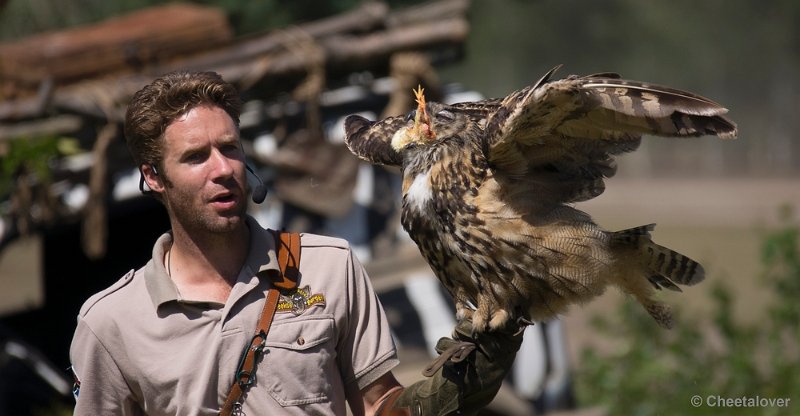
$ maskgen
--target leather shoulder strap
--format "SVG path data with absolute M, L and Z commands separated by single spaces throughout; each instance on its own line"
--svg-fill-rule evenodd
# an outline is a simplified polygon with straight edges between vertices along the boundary
M 299 233 L 291 232 L 272 232 L 275 234 L 279 234 L 279 238 L 276 238 L 276 250 L 279 266 L 281 273 L 273 279 L 273 284 L 281 290 L 287 290 L 294 289 L 297 285 L 299 277 L 300 249 L 300 237 Z
M 279 291 L 285 291 L 293 289 L 297 286 L 299 275 L 300 249 L 300 237 L 299 233 L 272 232 L 276 242 L 276 255 L 281 273 L 272 276 L 274 286 L 267 291 L 265 303 L 254 336 L 243 352 L 235 375 L 235 379 L 219 414 L 223 416 L 231 416 L 234 411 L 240 409 L 244 393 L 255 381 L 258 361 L 265 347 L 266 340 L 280 297 Z

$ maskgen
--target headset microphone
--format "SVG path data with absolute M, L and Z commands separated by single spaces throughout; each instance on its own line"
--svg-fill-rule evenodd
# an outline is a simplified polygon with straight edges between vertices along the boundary
M 252 191 L 251 199 L 257 204 L 261 204 L 265 200 L 267 193 L 267 188 L 261 179 L 249 165 L 245 164 L 246 169 L 248 174 L 248 181 L 251 187 Z

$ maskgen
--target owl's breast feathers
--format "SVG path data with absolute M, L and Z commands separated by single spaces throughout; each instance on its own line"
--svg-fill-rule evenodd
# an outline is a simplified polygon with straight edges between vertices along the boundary
M 481 194 L 486 192 L 487 180 L 491 182 L 488 163 L 477 141 L 459 140 L 439 147 L 435 155 L 420 155 L 407 161 L 404 167 L 402 225 L 418 246 L 423 255 L 448 289 L 452 289 L 451 279 L 472 281 L 478 273 L 472 268 L 487 264 L 485 260 L 474 257 L 490 253 L 491 235 L 484 227 L 486 222 L 481 218 Z M 474 282 L 460 282 L 474 288 Z M 475 260 L 472 264 L 464 259 Z
M 479 289 L 472 268 L 464 259 L 469 258 L 466 253 L 475 252 L 463 235 L 464 227 L 471 223 L 477 224 L 477 207 L 473 202 L 472 192 L 480 183 L 480 175 L 470 175 L 460 155 L 451 154 L 432 163 L 413 164 L 404 168 L 402 224 L 440 281 L 451 294 L 466 301 L 475 302 Z
M 488 174 L 488 164 L 478 144 L 468 140 L 455 140 L 450 143 L 443 143 L 433 151 L 415 155 L 407 160 L 403 168 L 403 183 L 402 188 L 403 198 L 404 224 L 416 230 L 418 225 L 434 228 L 438 231 L 452 233 L 456 227 L 455 220 L 460 217 L 475 216 L 478 209 L 475 203 L 475 199 Z

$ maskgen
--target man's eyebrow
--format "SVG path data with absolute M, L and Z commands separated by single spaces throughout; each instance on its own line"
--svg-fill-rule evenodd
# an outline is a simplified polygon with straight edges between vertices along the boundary
M 201 151 L 208 146 L 205 144 L 200 144 L 198 145 L 190 143 L 187 143 L 183 148 L 179 149 L 179 153 L 180 155 L 184 155 L 195 152 L 200 151 Z
M 240 141 L 240 136 L 238 135 L 224 135 L 219 138 L 219 141 L 223 143 L 236 143 Z

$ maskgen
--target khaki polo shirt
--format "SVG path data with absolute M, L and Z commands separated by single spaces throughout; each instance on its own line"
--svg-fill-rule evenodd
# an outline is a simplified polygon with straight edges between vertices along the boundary
M 248 217 L 251 234 L 250 252 L 225 305 L 183 299 L 164 268 L 163 257 L 172 240 L 169 233 L 159 238 L 154 247 L 152 259 L 141 269 L 130 272 L 109 288 L 91 297 L 82 307 L 70 351 L 73 368 L 81 383 L 75 410 L 75 415 L 216 415 L 231 385 L 243 348 L 253 336 L 264 301 L 269 279 L 258 279 L 257 272 L 277 269 L 273 236 Z M 282 298 L 266 343 L 267 348 L 256 374 L 257 380 L 246 396 L 244 411 L 246 415 L 323 414 L 345 415 L 346 411 L 345 392 L 361 389 L 392 369 L 398 362 L 387 319 L 363 269 L 344 240 L 309 234 L 302 234 L 299 292 L 290 298 Z

